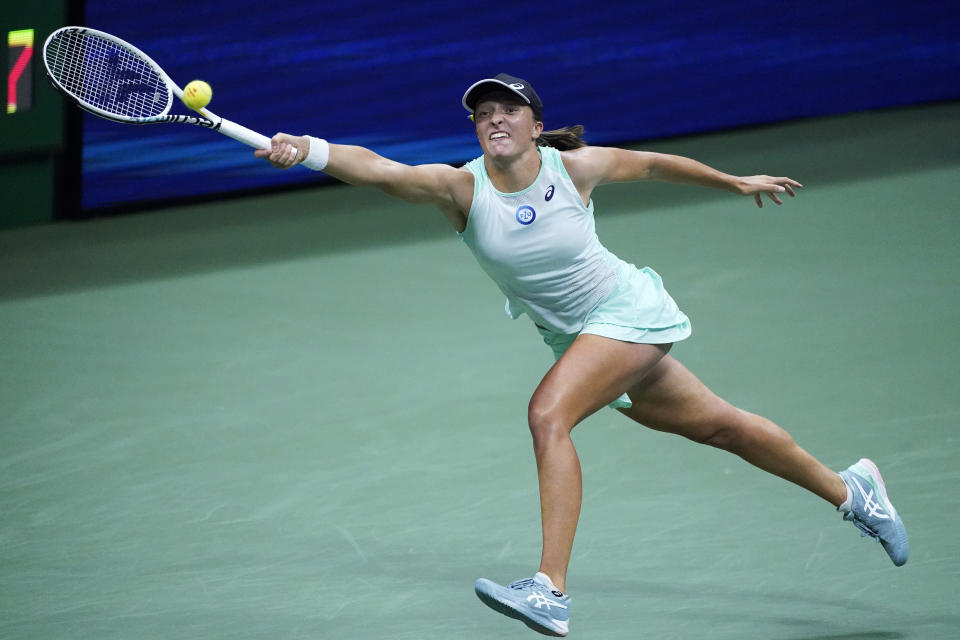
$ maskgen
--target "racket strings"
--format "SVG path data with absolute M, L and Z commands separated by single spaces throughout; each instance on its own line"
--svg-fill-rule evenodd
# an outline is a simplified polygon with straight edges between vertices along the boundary
M 113 115 L 128 118 L 149 117 L 164 114 L 171 102 L 168 88 L 162 76 L 148 63 L 135 53 L 116 43 L 93 34 L 65 30 L 51 40 L 44 53 L 47 65 L 56 81 L 69 93 L 79 100 Z

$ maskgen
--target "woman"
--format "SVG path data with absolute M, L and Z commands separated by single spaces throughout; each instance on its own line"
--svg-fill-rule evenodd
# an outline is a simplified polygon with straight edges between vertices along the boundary
M 532 577 L 503 586 L 481 578 L 474 587 L 482 602 L 544 634 L 562 636 L 568 633 L 570 598 L 566 594 L 566 574 L 581 504 L 581 471 L 570 433 L 578 423 L 607 404 L 645 426 L 733 452 L 758 467 L 801 486 L 833 504 L 864 533 L 879 540 L 897 566 L 907 561 L 908 543 L 902 522 L 887 498 L 881 476 L 872 462 L 863 459 L 838 475 L 795 444 L 790 435 L 769 420 L 735 408 L 715 395 L 669 353 L 672 343 L 690 336 L 690 322 L 663 288 L 659 276 L 649 268 L 641 270 L 616 258 L 599 243 L 594 228 L 592 190 L 602 183 L 659 180 L 717 188 L 752 197 L 760 207 L 765 196 L 778 205 L 801 184 L 786 177 L 728 175 L 688 158 L 587 145 L 579 138 L 580 128 L 543 132 L 542 101 L 525 80 L 502 74 L 471 85 L 461 101 L 471 114 L 483 155 L 460 169 L 441 164 L 410 166 L 388 160 L 363 147 L 335 145 L 307 136 L 275 135 L 270 148 L 254 154 L 283 169 L 302 162 L 350 184 L 374 186 L 405 201 L 435 204 L 443 213 L 507 297 L 507 311 L 513 318 L 527 313 L 557 358 L 529 402 L 528 417 L 538 469 L 543 537 L 540 570 Z

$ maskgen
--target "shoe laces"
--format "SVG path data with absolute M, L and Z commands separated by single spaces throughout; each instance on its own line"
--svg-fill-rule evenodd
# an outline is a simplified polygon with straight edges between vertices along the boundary
M 532 578 L 525 578 L 525 579 L 514 581 L 507 586 L 512 589 L 521 590 L 538 586 L 543 586 Z
M 872 528 L 860 519 L 851 511 L 843 515 L 843 519 L 852 522 L 856 528 L 858 528 L 861 532 L 861 537 L 870 537 L 876 539 L 879 543 L 880 539 L 879 534 Z

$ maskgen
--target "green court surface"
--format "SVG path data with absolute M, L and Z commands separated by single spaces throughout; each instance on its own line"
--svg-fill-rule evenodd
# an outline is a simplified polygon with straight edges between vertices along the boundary
M 535 467 L 525 417 L 527 399 L 552 360 L 528 319 L 507 320 L 500 295 L 437 212 L 353 187 L 327 187 L 88 222 L 0 232 L 0 639 L 469 639 L 538 637 L 524 626 L 486 609 L 472 593 L 477 576 L 505 582 L 532 574 L 539 560 L 539 517 Z M 746 198 L 680 186 L 639 184 L 602 187 L 596 194 L 598 233 L 609 248 L 628 261 L 653 266 L 693 323 L 695 334 L 672 353 L 730 402 L 776 420 L 825 463 L 838 470 L 867 455 L 877 462 L 910 533 L 912 556 L 902 569 L 824 502 L 723 452 L 644 429 L 605 409 L 574 431 L 584 470 L 584 507 L 567 584 L 574 599 L 570 637 L 624 639 L 932 640 L 960 638 L 960 465 L 958 372 L 960 312 L 960 104 L 943 104 L 809 121 L 653 143 L 645 148 L 692 156 L 730 172 L 787 174 L 806 184 L 797 199 L 759 210 Z

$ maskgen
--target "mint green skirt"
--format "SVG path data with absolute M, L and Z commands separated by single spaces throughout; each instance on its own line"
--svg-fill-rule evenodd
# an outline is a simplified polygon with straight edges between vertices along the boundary
M 555 359 L 559 359 L 580 334 L 586 333 L 628 342 L 647 344 L 668 344 L 683 340 L 691 335 L 691 323 L 665 289 L 659 275 L 649 267 L 639 268 L 611 255 L 616 262 L 617 285 L 609 296 L 588 313 L 582 330 L 575 334 L 557 333 L 536 325 L 544 341 L 552 349 Z M 608 406 L 615 408 L 625 408 L 633 405 L 628 396 L 624 394 Z

